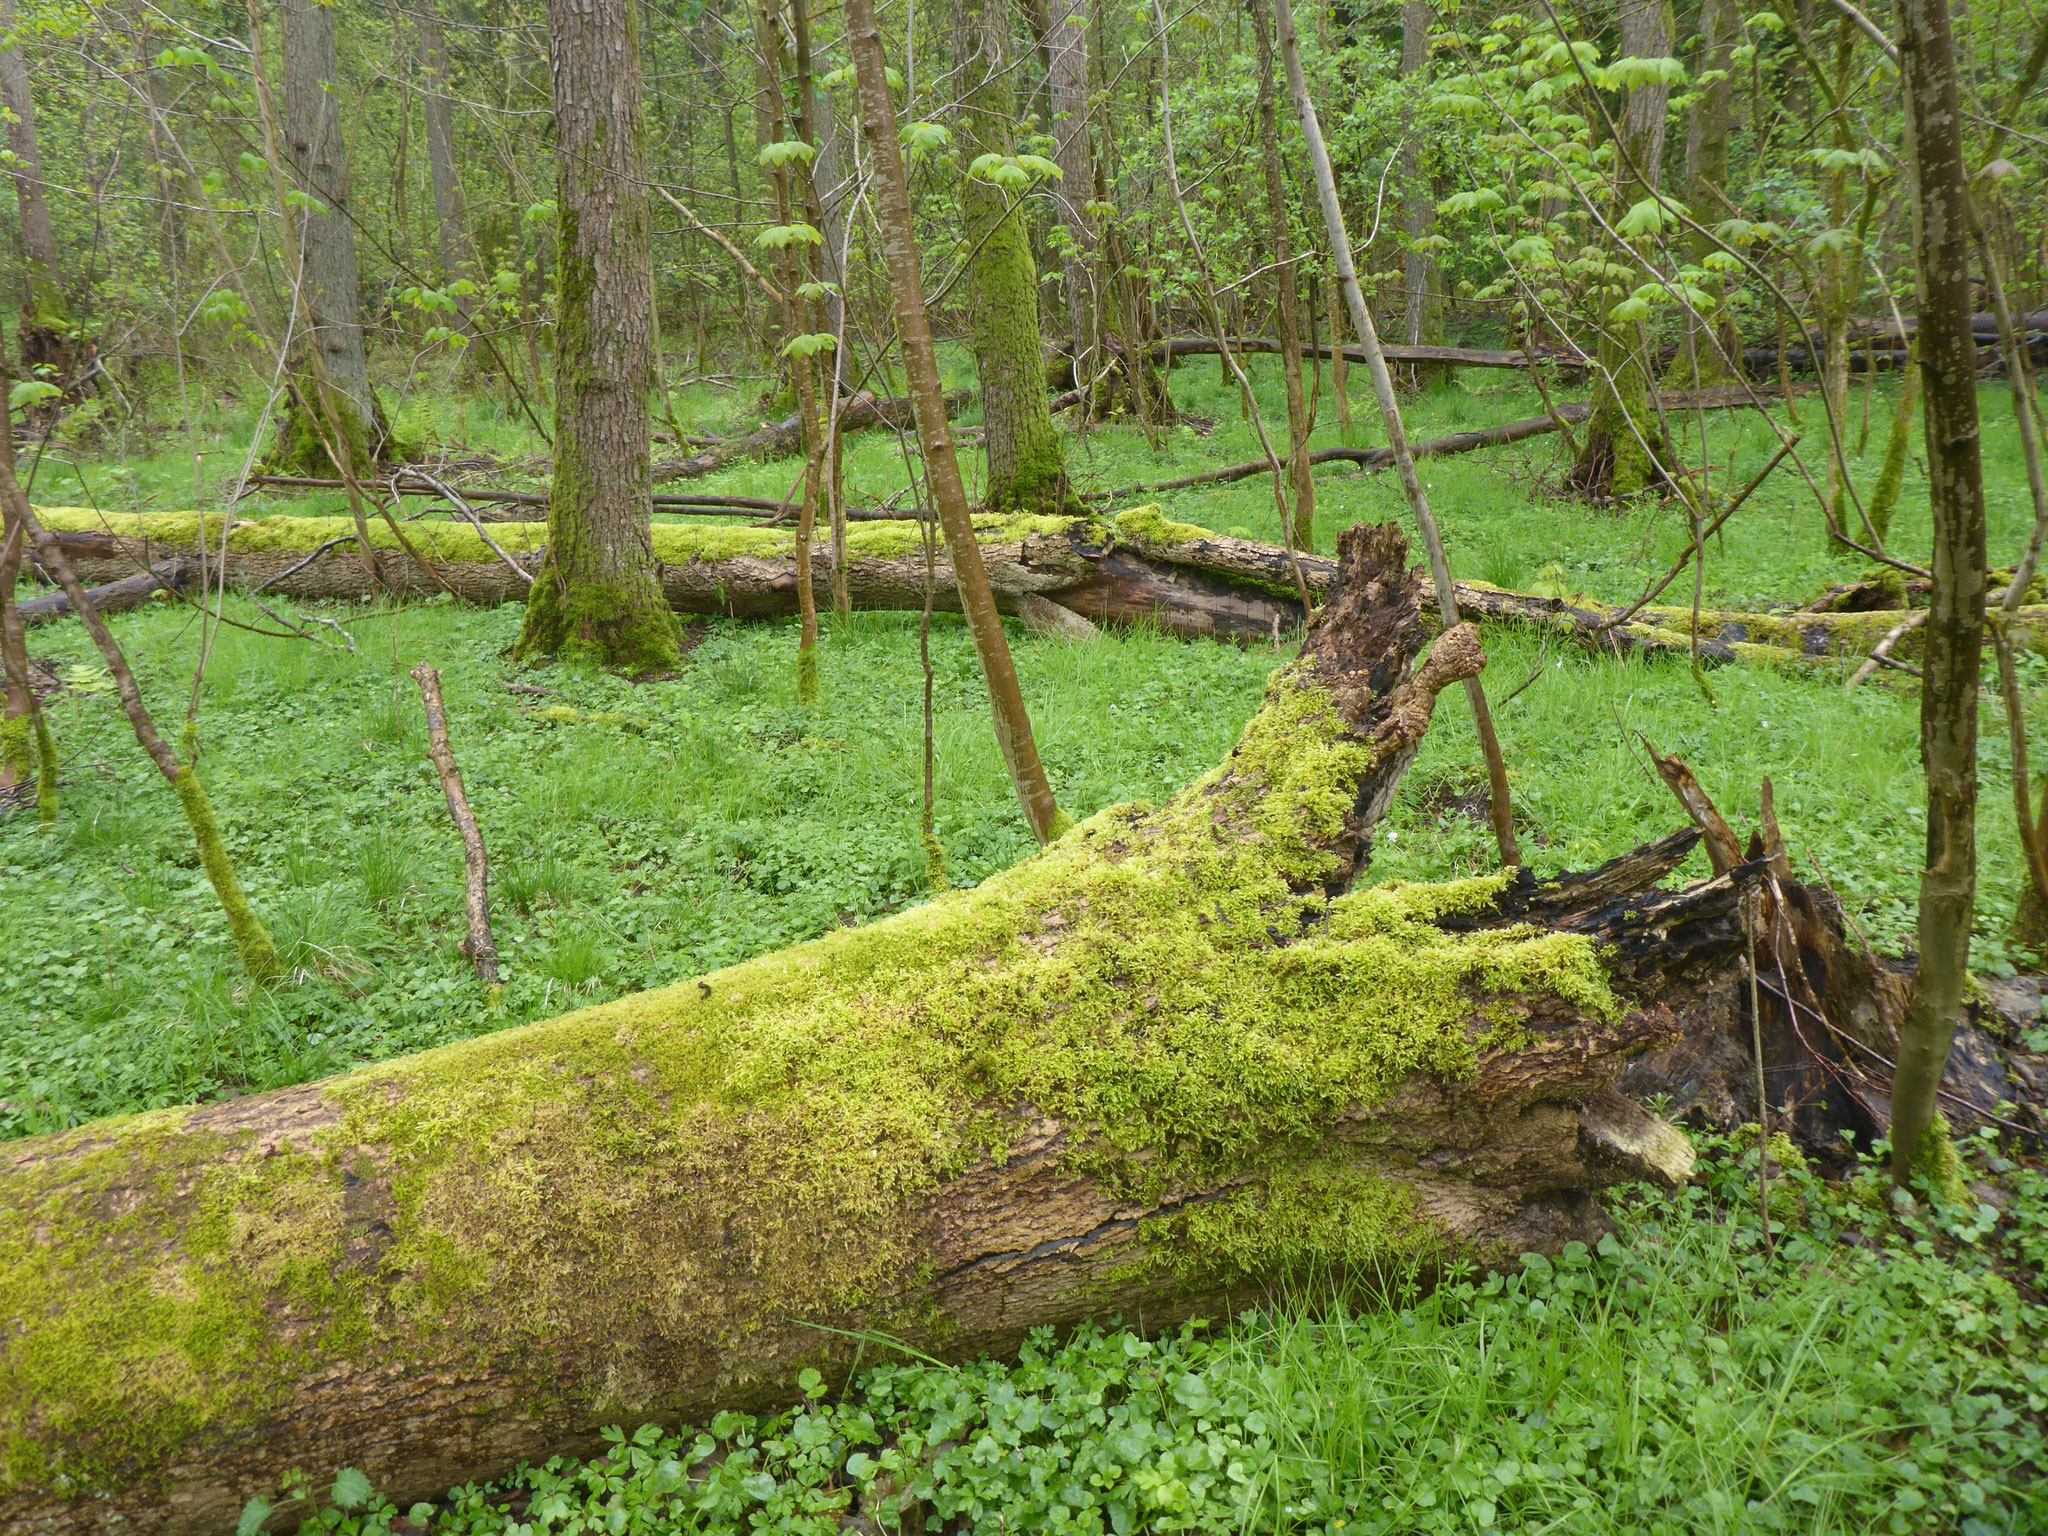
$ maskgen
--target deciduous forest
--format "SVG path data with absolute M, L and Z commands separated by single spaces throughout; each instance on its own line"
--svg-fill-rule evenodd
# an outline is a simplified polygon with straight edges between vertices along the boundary
M 0 0 L 0 1441 L 0 1532 L 869 1536 L 1357 1536 L 1377 1532 L 2042 1532 L 2048 1498 L 2048 686 L 2048 11 L 2036 0 L 1344 0 Z

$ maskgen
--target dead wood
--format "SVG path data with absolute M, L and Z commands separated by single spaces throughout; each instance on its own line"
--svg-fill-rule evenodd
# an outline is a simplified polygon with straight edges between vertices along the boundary
M 606 1422 L 700 1420 L 720 1407 L 787 1402 L 803 1369 L 845 1370 L 865 1329 L 953 1359 L 1013 1348 L 1029 1330 L 1116 1311 L 1154 1326 L 1234 1307 L 1280 1274 L 1460 1258 L 1497 1266 L 1604 1230 L 1595 1192 L 1615 1180 L 1686 1178 L 1693 1158 L 1682 1137 L 1612 1087 L 1635 1056 L 1681 1039 L 1683 999 L 1727 967 L 1718 941 L 1728 882 L 1672 894 L 1647 887 L 1671 862 L 1653 857 L 1575 881 L 1362 887 L 1374 826 L 1428 727 L 1436 694 L 1484 665 L 1473 629 L 1454 628 L 1416 665 L 1426 632 L 1397 528 L 1344 534 L 1340 584 L 1225 763 L 1163 807 L 1108 810 L 1010 872 L 897 917 L 661 991 L 282 1092 L 113 1121 L 0 1148 L 0 1433 L 8 1447 L 0 1524 L 19 1531 L 216 1531 L 293 1467 L 320 1481 L 354 1465 L 400 1505 L 520 1461 L 593 1446 Z
M 438 671 L 423 662 L 411 671 L 421 693 L 429 738 L 429 753 L 442 785 L 447 806 L 464 845 L 467 935 L 461 950 L 472 960 L 480 980 L 488 987 L 499 984 L 498 957 L 490 916 L 487 855 L 481 833 L 467 800 L 464 784 L 452 752 Z
M 153 563 L 147 569 L 89 589 L 86 595 L 100 614 L 119 613 L 142 605 L 161 591 L 170 592 L 185 591 L 199 581 L 203 564 L 196 558 L 182 556 Z M 73 610 L 69 597 L 60 589 L 15 605 L 23 624 L 33 624 L 70 615 Z

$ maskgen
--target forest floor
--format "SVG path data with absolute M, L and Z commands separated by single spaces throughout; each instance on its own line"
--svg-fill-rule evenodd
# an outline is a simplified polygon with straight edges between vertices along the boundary
M 58 825 L 0 810 L 0 1139 L 122 1112 L 286 1085 L 683 978 L 922 900 L 920 675 L 917 616 L 867 613 L 824 625 L 821 703 L 797 704 L 793 623 L 700 623 L 678 674 L 646 683 L 511 662 L 520 611 L 429 605 L 318 609 L 353 635 L 354 651 L 218 631 L 195 718 L 201 765 L 245 886 L 289 956 L 289 984 L 247 988 L 174 799 L 137 750 L 99 659 L 75 624 L 37 627 L 30 648 L 62 681 L 49 706 L 65 767 Z M 832 1405 L 766 1424 L 712 1426 L 730 1455 L 702 1512 L 671 1528 L 834 1529 L 824 1490 L 904 1432 L 953 1445 L 927 1475 L 973 1529 L 1169 1530 L 1577 1529 L 2039 1530 L 2041 1367 L 2048 1321 L 2032 1288 L 2048 1245 L 2048 1194 L 2029 1172 L 1979 1162 L 2007 1207 L 1895 1218 L 1797 1180 L 1796 1236 L 1765 1253 L 1738 1150 L 1721 1148 L 1723 1183 L 1624 1213 L 1624 1244 L 1501 1287 L 1446 1288 L 1387 1312 L 1284 1308 L 1213 1338 L 1093 1334 L 1036 1349 L 1014 1368 L 889 1367 Z M 1794 861 L 1833 886 L 1879 949 L 1909 946 L 1924 833 L 1915 694 L 1880 677 L 1845 695 L 1842 673 L 1719 669 L 1706 694 L 1683 664 L 1598 658 L 1493 629 L 1487 678 L 1500 726 L 1529 857 L 1540 871 L 1591 865 L 1680 823 L 1636 736 L 1683 757 L 1742 830 L 1768 774 Z M 1051 782 L 1070 813 L 1167 795 L 1221 758 L 1252 711 L 1276 654 L 1136 633 L 1077 644 L 1012 632 Z M 1554 437 L 1423 465 L 1457 575 L 1544 594 L 1630 601 L 1688 542 L 1682 511 L 1656 498 L 1600 510 L 1564 497 L 1561 443 Z M 53 443 L 36 470 L 38 503 L 152 511 L 221 504 L 243 459 L 255 413 L 227 397 L 202 408 L 194 432 L 111 428 L 97 443 Z M 937 827 L 953 881 L 971 884 L 1031 847 L 994 745 L 972 645 L 956 618 L 935 618 Z M 1764 485 L 1708 552 L 1705 602 L 1731 608 L 1795 607 L 1866 568 L 1829 548 L 1812 495 L 1788 466 Z M 1492 866 L 1492 841 L 1470 798 L 1484 783 L 1467 712 L 1443 708 L 1377 844 L 1374 878 L 1431 879 Z M 1257 441 L 1208 359 L 1171 375 L 1184 424 L 1155 453 L 1135 427 L 1095 428 L 1071 452 L 1084 491 L 1177 477 L 1258 456 Z M 408 670 L 423 660 L 443 670 L 455 748 L 491 855 L 505 987 L 487 995 L 462 957 L 462 872 Z M 2007 937 L 2021 882 L 2002 717 L 1985 698 L 1977 967 L 1995 976 L 2028 966 Z M 545 446 L 490 402 L 423 385 L 392 400 L 401 428 L 457 460 L 490 456 L 496 485 L 531 485 Z M 200 626 L 164 602 L 112 621 L 162 719 L 175 725 L 190 695 Z M 1416 439 L 1538 414 L 1536 394 L 1510 375 L 1474 373 L 1408 402 Z M 1982 391 L 1993 564 L 2015 559 L 2030 523 L 2008 398 Z M 531 1488 L 570 1502 L 671 1498 L 696 1440 L 622 1445 L 613 1485 Z M 1753 413 L 1674 419 L 1721 485 L 1741 484 L 1777 446 Z M 1269 483 L 1261 478 L 1162 498 L 1176 519 L 1277 541 Z M 1331 466 L 1318 475 L 1320 546 L 1350 523 L 1408 516 L 1395 479 Z M 849 448 L 852 499 L 881 500 L 905 483 L 892 436 L 871 431 Z M 1874 481 L 1894 398 L 1889 380 L 1851 396 L 1859 485 Z M 700 385 L 675 397 L 685 431 L 753 426 L 759 403 Z M 688 488 L 783 497 L 799 464 L 743 464 Z M 1897 549 L 1927 546 L 1925 479 L 1915 461 L 1894 528 Z M 245 500 L 241 515 L 335 510 L 319 493 Z M 1254 365 L 1269 423 L 1285 421 L 1276 367 Z M 1819 465 L 1819 402 L 1801 401 L 1809 464 Z M 1046 1395 L 1094 1406 L 1055 1424 Z

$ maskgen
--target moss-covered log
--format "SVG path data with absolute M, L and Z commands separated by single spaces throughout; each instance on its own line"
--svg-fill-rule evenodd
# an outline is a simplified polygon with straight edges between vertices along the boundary
M 1293 631 L 1303 620 L 1287 551 L 1166 519 L 1155 506 L 1099 518 L 984 516 L 974 519 L 1000 607 L 1036 627 L 1084 635 L 1089 625 L 1151 624 L 1190 638 L 1258 640 Z M 772 617 L 797 611 L 793 532 L 785 528 L 653 526 L 657 576 L 671 608 L 682 614 Z M 346 519 L 276 517 L 237 523 L 227 533 L 229 583 L 305 598 L 359 598 L 370 591 L 360 563 L 350 558 L 354 525 Z M 1609 655 L 1690 655 L 1691 608 L 1652 605 L 1619 626 L 1605 627 L 1621 610 L 1598 602 L 1535 597 L 1471 581 L 1455 584 L 1461 611 L 1474 619 L 1548 629 L 1581 648 Z M 1823 665 L 1867 653 L 1900 618 L 1896 612 L 1782 614 L 1704 609 L 1699 619 L 1704 664 Z M 52 530 L 64 530 L 73 565 L 88 582 L 116 582 L 174 554 L 198 554 L 198 514 L 109 514 L 52 507 L 41 514 Z M 924 572 L 916 525 L 908 521 L 861 524 L 848 531 L 849 585 L 856 608 L 914 610 L 923 606 Z M 525 601 L 526 583 L 466 523 L 408 523 L 409 534 L 463 600 L 481 603 Z M 442 590 L 381 525 L 370 530 L 387 575 L 400 590 L 428 598 Z M 525 571 L 537 571 L 547 532 L 544 523 L 490 524 L 490 535 Z M 2019 643 L 2048 651 L 2048 604 L 2020 610 Z M 1301 572 L 1312 593 L 1327 592 L 1336 575 L 1333 559 L 1300 554 Z M 941 550 L 937 571 L 938 607 L 955 609 L 950 562 Z M 208 515 L 209 548 L 218 551 L 221 525 Z M 819 542 L 812 559 L 830 567 L 830 545 Z
M 1630 1059 L 1681 1034 L 1670 977 L 1735 964 L 1734 890 L 1725 877 L 1698 894 L 1651 890 L 1690 844 L 1677 838 L 1592 880 L 1541 886 L 1506 874 L 1442 886 L 1364 888 L 1372 829 L 1428 725 L 1436 692 L 1484 665 L 1473 630 L 1461 625 L 1414 667 L 1426 634 L 1398 530 L 1345 534 L 1342 584 L 1225 762 L 1165 805 L 1113 807 L 977 889 L 674 987 L 283 1092 L 108 1121 L 0 1150 L 0 1527 L 16 1531 L 217 1531 L 292 1467 L 321 1478 L 354 1464 L 399 1503 L 549 1453 L 591 1446 L 600 1426 L 788 1399 L 801 1369 L 845 1367 L 856 1330 L 880 1330 L 951 1358 L 1013 1347 L 1028 1329 L 1115 1311 L 1155 1325 L 1248 1299 L 1278 1275 L 1460 1257 L 1495 1265 L 1601 1231 L 1594 1191 L 1617 1178 L 1684 1178 L 1692 1154 L 1674 1131 L 1610 1089 Z

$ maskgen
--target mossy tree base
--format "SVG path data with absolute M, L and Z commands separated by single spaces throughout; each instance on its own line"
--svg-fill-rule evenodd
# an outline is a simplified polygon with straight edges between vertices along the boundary
M 571 585 L 544 577 L 532 586 L 516 651 L 520 658 L 551 657 L 633 673 L 667 670 L 680 662 L 680 629 L 653 576 L 607 585 L 586 581 Z
M 1690 843 L 1577 886 L 1498 876 L 1440 886 L 1364 886 L 1372 830 L 1427 730 L 1436 693 L 1484 665 L 1473 630 L 1454 629 L 1415 667 L 1426 634 L 1397 528 L 1346 534 L 1339 587 L 1227 760 L 1165 805 L 1108 809 L 1009 872 L 893 918 L 657 992 L 279 1093 L 128 1118 L 6 1147 L 0 1162 L 0 1525 L 37 1530 L 215 1531 L 292 1467 L 320 1482 L 354 1465 L 400 1505 L 520 1461 L 593 1444 L 602 1425 L 789 1400 L 804 1368 L 844 1369 L 856 1349 L 845 1330 L 879 1330 L 954 1359 L 1013 1347 L 1029 1329 L 1117 1311 L 1155 1325 L 1220 1309 L 1276 1276 L 1463 1258 L 1497 1265 L 1601 1230 L 1593 1192 L 1614 1179 L 1685 1177 L 1690 1148 L 1610 1086 L 1632 1055 L 1681 1033 L 1663 978 L 1686 898 L 1652 890 Z M 1708 917 L 1731 910 L 1725 883 L 1705 897 Z

